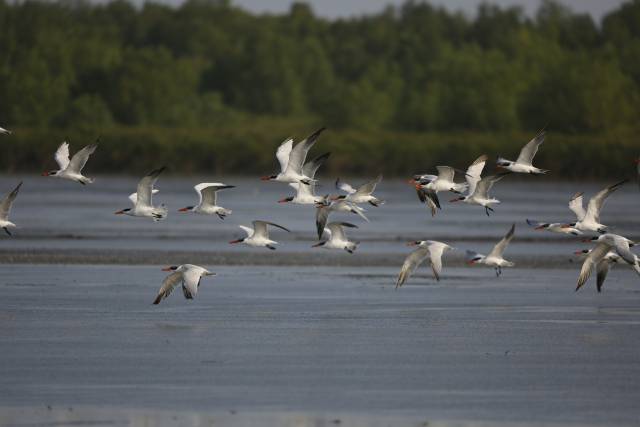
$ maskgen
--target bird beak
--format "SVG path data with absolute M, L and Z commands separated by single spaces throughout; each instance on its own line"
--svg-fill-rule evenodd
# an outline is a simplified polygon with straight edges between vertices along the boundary
M 410 242 L 405 245 L 407 246 L 417 246 L 419 243 L 415 241 L 411 242 Z
M 262 176 L 260 179 L 263 181 L 267 181 L 271 180 L 271 176 Z
M 188 212 L 189 210 L 189 208 L 185 207 L 186 208 L 182 208 L 177 211 L 181 212 Z
M 576 251 L 575 250 L 574 255 L 580 255 L 584 253 L 581 251 Z
M 473 260 L 471 260 L 467 262 L 468 265 L 472 265 L 477 261 Z
M 122 210 L 118 211 L 117 210 L 114 214 L 118 215 L 123 214 L 124 214 L 124 211 Z
M 593 241 L 590 239 L 582 239 L 581 241 L 584 243 L 590 243 Z
M 49 172 L 45 172 L 47 171 L 43 172 L 42 172 L 41 176 L 49 176 Z
M 539 227 L 535 227 L 535 230 L 542 230 L 546 227 L 542 226 L 537 226 Z
M 278 203 L 285 203 L 289 202 L 288 198 L 284 198 L 280 200 L 279 199 Z
M 451 199 L 450 202 L 458 202 L 464 199 L 462 198 L 454 198 L 456 199 Z
M 416 185 L 416 183 L 417 181 L 413 179 L 410 179 L 406 181 L 408 184 L 412 185 Z
M 167 268 L 163 268 L 162 271 L 172 271 L 171 267 L 165 267 Z
M 239 239 L 230 241 L 228 242 L 231 244 L 241 243 L 244 240 L 242 239 Z
M 320 243 L 317 243 L 311 246 L 313 248 L 321 246 L 323 242 L 318 242 Z

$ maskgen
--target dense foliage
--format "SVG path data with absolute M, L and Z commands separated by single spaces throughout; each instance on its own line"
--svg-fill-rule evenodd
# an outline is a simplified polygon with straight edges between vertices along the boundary
M 424 141 L 464 139 L 471 141 L 474 152 L 495 135 L 495 148 L 508 147 L 511 155 L 534 132 L 543 126 L 566 141 L 583 134 L 585 142 L 606 144 L 608 152 L 631 151 L 640 109 L 640 0 L 629 1 L 596 24 L 589 15 L 575 14 L 558 3 L 543 0 L 535 18 L 527 18 L 520 9 L 482 4 L 473 19 L 415 0 L 371 16 L 331 21 L 315 16 L 305 3 L 297 3 L 284 15 L 255 15 L 233 6 L 228 0 L 190 0 L 177 8 L 148 2 L 139 8 L 120 0 L 101 5 L 74 1 L 47 2 L 0 2 L 0 126 L 24 130 L 14 135 L 25 151 L 37 137 L 47 151 L 59 143 L 58 135 L 75 135 L 79 145 L 98 135 L 122 151 L 104 160 L 103 167 L 115 164 L 119 156 L 125 167 L 143 167 L 131 161 L 129 150 L 143 143 L 171 154 L 180 143 L 205 152 L 207 148 L 230 148 L 232 140 L 269 160 L 279 139 L 289 135 L 302 136 L 320 123 L 329 127 L 347 144 L 351 135 L 358 135 L 373 148 L 388 142 L 385 154 L 399 162 L 387 172 L 401 172 L 402 155 L 411 156 L 410 147 Z M 4 167 L 29 168 L 41 153 L 32 148 L 18 160 L 3 159 Z M 227 150 L 227 171 L 248 160 Z M 212 160 L 186 168 L 196 170 L 222 165 Z M 374 159 L 351 172 L 375 166 Z M 525 138 L 513 142 L 514 134 Z M 255 137 L 255 142 L 239 139 Z M 425 167 L 434 163 L 424 159 Z

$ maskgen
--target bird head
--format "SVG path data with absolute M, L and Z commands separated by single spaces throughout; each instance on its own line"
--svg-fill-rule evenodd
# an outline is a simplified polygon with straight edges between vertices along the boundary
M 412 246 L 418 246 L 422 244 L 424 242 L 422 241 L 413 241 L 406 244 L 406 245 L 411 247 Z

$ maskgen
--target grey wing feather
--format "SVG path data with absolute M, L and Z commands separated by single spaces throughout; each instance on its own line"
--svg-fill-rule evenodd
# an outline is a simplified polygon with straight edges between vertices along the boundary
M 609 271 L 610 267 L 610 263 L 604 258 L 598 262 L 596 266 L 597 280 L 597 292 L 601 292 L 602 287 Z
M 375 179 L 363 185 L 358 188 L 355 194 L 359 196 L 364 195 L 370 195 L 375 189 L 377 184 L 379 184 L 382 180 L 383 176 L 382 175 L 378 175 Z
M 590 276 L 594 266 L 602 259 L 611 248 L 611 246 L 603 242 L 599 242 L 593 250 L 589 254 L 586 258 L 582 265 L 577 284 L 576 291 L 580 289 L 586 282 Z
M 508 232 L 501 240 L 499 243 L 495 245 L 489 256 L 502 257 L 504 251 L 512 239 L 514 235 L 515 227 L 515 222 Z
M 171 293 L 177 284 L 182 281 L 182 272 L 173 272 L 166 277 L 163 282 L 156 298 L 153 304 L 159 304 L 161 300 L 167 298 Z
M 429 252 L 428 248 L 418 248 L 406 257 L 396 282 L 396 288 L 401 287 L 420 264 L 429 256 Z
M 14 201 L 17 196 L 20 189 L 22 185 L 21 181 L 4 199 L 0 204 L 0 218 L 8 220 L 9 215 Z
M 483 178 L 478 182 L 474 192 L 482 196 L 487 197 L 489 192 L 494 184 L 500 180 L 505 176 L 510 174 L 510 172 L 501 173 Z
M 530 141 L 523 147 L 516 161 L 518 163 L 528 165 L 532 165 L 532 161 L 538 150 L 540 145 L 544 142 L 545 138 L 545 132 L 541 131 Z
M 621 186 L 629 180 L 623 180 L 604 189 L 599 192 L 593 197 L 590 199 L 587 207 L 586 216 L 592 219 L 597 222 L 599 222 L 600 211 L 602 208 L 607 197 Z
M 167 167 L 162 167 L 152 171 L 147 175 L 140 180 L 137 187 L 137 202 L 143 205 L 151 206 L 152 202 L 152 190 L 159 176 Z
M 303 165 L 305 161 L 307 154 L 310 149 L 315 143 L 319 136 L 326 128 L 321 128 L 305 139 L 299 143 L 292 149 L 289 157 L 289 161 L 287 165 L 287 170 L 291 169 L 295 172 L 299 173 L 302 172 Z
M 321 155 L 306 163 L 303 167 L 302 171 L 304 175 L 312 179 L 314 178 L 317 171 L 324 162 L 330 155 L 330 153 L 326 153 Z
M 83 168 L 87 162 L 91 154 L 94 153 L 98 145 L 97 143 L 86 146 L 75 154 L 71 159 L 67 169 L 75 172 L 80 173 Z
M 316 210 L 316 228 L 318 236 L 318 239 L 322 239 L 322 235 L 326 225 L 331 210 L 330 206 L 319 206 Z
M 438 179 L 440 179 L 453 182 L 454 178 L 455 172 L 454 168 L 447 166 L 435 166 L 438 171 Z

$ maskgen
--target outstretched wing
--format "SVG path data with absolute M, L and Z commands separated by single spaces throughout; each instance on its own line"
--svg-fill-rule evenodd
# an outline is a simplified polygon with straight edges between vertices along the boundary
M 397 279 L 396 284 L 396 288 L 401 287 L 411 275 L 420 264 L 429 256 L 429 249 L 424 247 L 419 247 L 407 256 L 403 264 Z
M 356 193 L 356 189 L 355 189 L 349 184 L 340 180 L 340 178 L 337 178 L 335 185 L 336 189 L 340 190 L 348 194 L 352 194 Z
M 159 176 L 165 169 L 165 167 L 161 167 L 152 171 L 147 175 L 140 180 L 137 187 L 137 195 L 136 204 L 143 206 L 152 206 L 152 191 L 155 184 Z
M 438 179 L 441 180 L 449 182 L 453 182 L 455 173 L 455 169 L 449 166 L 435 166 L 438 171 Z
M 284 227 L 274 223 L 260 220 L 256 220 L 252 222 L 254 229 L 254 236 L 268 238 L 268 231 L 267 226 L 270 225 L 281 229 L 285 231 L 290 232 L 290 230 Z
M 489 257 L 497 257 L 502 258 L 504 251 L 512 239 L 514 235 L 515 227 L 515 223 L 513 223 L 512 226 L 508 232 L 494 247 L 488 256 Z
M 182 285 L 184 297 L 187 299 L 193 299 L 197 293 L 201 278 L 201 272 L 202 270 L 194 268 L 190 268 L 183 272 L 183 280 Z
M 481 155 L 468 167 L 466 173 L 465 177 L 468 184 L 468 193 L 469 195 L 473 194 L 477 185 L 481 178 L 481 174 L 487 160 L 487 155 Z
M 577 284 L 576 291 L 582 287 L 586 282 L 590 276 L 594 266 L 596 266 L 604 257 L 608 253 L 612 246 L 604 242 L 599 242 L 596 246 L 589 254 L 586 258 L 582 265 Z
M 442 257 L 444 250 L 449 246 L 441 242 L 434 241 L 430 241 L 428 247 L 430 254 L 430 260 L 433 273 L 437 281 L 439 281 L 442 270 Z
M 67 168 L 71 172 L 80 173 L 87 162 L 91 154 L 94 153 L 99 144 L 95 143 L 84 147 L 84 148 L 76 153 L 72 158 Z
M 604 258 L 596 263 L 597 283 L 597 292 L 601 292 L 602 287 L 610 269 L 610 262 Z
M 281 172 L 285 173 L 284 172 L 287 168 L 291 151 L 292 150 L 293 140 L 291 137 L 282 143 L 278 148 L 276 152 L 276 156 L 280 164 Z
M 14 189 L 14 190 L 5 197 L 0 204 L 0 219 L 7 221 L 14 201 L 17 196 L 23 182 L 20 182 Z
M 607 197 L 619 188 L 629 180 L 625 179 L 602 190 L 589 200 L 585 217 L 585 219 L 594 221 L 599 223 L 600 212 L 602 208 Z
M 337 240 L 341 240 L 346 241 L 347 239 L 346 235 L 344 231 L 343 227 L 358 228 L 356 225 L 350 223 L 344 222 L 332 222 L 327 224 L 326 228 L 328 228 L 333 238 Z
M 317 206 L 316 211 L 316 228 L 318 236 L 318 239 L 322 239 L 322 235 L 326 225 L 329 215 L 331 211 L 331 205 L 320 205 L 322 206 Z
M 319 136 L 325 129 L 324 127 L 318 130 L 308 137 L 299 143 L 291 150 L 286 170 L 291 171 L 298 174 L 302 174 L 302 169 L 308 152 L 315 143 Z
M 201 183 L 193 187 L 199 195 L 199 204 L 207 205 L 211 206 L 215 206 L 217 202 L 217 191 L 235 187 L 235 186 L 223 184 L 224 183 Z
M 378 175 L 375 179 L 359 187 L 356 192 L 355 195 L 360 196 L 364 196 L 372 194 L 375 189 L 377 184 L 379 184 L 382 180 L 383 176 L 382 175 Z
M 586 212 L 583 207 L 583 192 L 578 192 L 572 196 L 569 202 L 569 209 L 574 212 L 578 220 L 578 221 L 582 221 L 586 214 Z
M 502 179 L 505 176 L 510 174 L 510 172 L 505 172 L 494 175 L 488 176 L 482 179 L 478 182 L 476 187 L 474 193 L 468 193 L 473 194 L 475 193 L 481 197 L 487 198 L 489 192 L 495 183 Z
M 325 153 L 304 164 L 303 169 L 303 175 L 309 178 L 313 179 L 317 171 L 324 162 L 330 155 L 330 153 Z
M 182 273 L 177 271 L 170 274 L 165 278 L 163 282 L 156 298 L 152 304 L 158 304 L 164 299 L 168 297 L 174 289 L 177 284 L 182 281 Z
M 63 142 L 59 147 L 55 153 L 54 158 L 58 165 L 60 170 L 66 169 L 70 162 L 69 155 L 69 145 L 67 142 Z
M 523 147 L 516 161 L 518 163 L 526 165 L 532 165 L 532 161 L 538 150 L 540 145 L 544 142 L 545 138 L 545 131 L 540 131 L 536 136 Z

